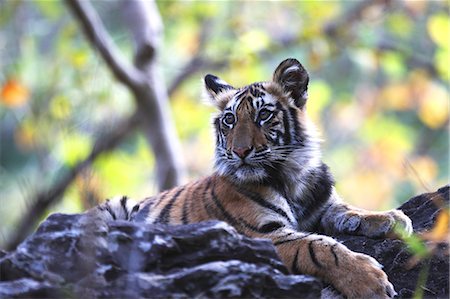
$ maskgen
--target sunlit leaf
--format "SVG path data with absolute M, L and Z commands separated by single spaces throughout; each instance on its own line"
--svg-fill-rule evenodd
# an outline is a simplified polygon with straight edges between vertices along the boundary
M 424 124 L 433 129 L 439 128 L 445 125 L 449 118 L 449 95 L 448 91 L 439 85 L 435 84 L 429 84 L 420 102 L 420 105 L 418 113 L 419 117 Z
M 21 82 L 15 79 L 11 79 L 6 81 L 2 88 L 1 93 L 0 101 L 5 105 L 12 108 L 21 106 L 29 100 L 29 91 L 27 87 Z
M 394 187 L 386 175 L 370 169 L 364 169 L 363 165 L 357 162 L 356 167 L 350 175 L 346 175 L 345 180 L 337 181 L 337 188 L 339 192 L 346 201 L 350 203 L 357 204 L 359 207 L 371 210 L 379 210 L 385 208 L 389 201 Z
M 329 102 L 331 98 L 331 90 L 328 84 L 321 80 L 314 80 L 309 86 L 308 96 L 309 98 L 307 106 L 309 116 L 314 120 L 319 121 L 320 114 L 323 109 Z
M 89 53 L 85 50 L 79 49 L 75 51 L 74 51 L 70 57 L 70 60 L 74 67 L 75 66 L 77 68 L 81 68 L 86 65 L 89 55 Z
M 431 157 L 427 156 L 420 156 L 413 159 L 409 161 L 411 167 L 413 171 L 409 176 L 416 186 L 420 188 L 425 184 L 427 185 L 435 180 L 438 174 L 438 166 L 436 162 Z
M 438 70 L 439 74 L 443 80 L 448 82 L 450 78 L 450 68 L 448 67 L 450 62 L 450 48 L 440 48 L 436 50 L 434 60 L 434 64 Z
M 30 3 L 32 3 L 37 6 L 40 10 L 42 14 L 43 14 L 47 17 L 53 19 L 57 18 L 60 14 L 61 8 L 61 2 L 59 1 L 34 1 Z
M 71 133 L 63 136 L 60 145 L 57 149 L 57 155 L 61 161 L 69 166 L 74 166 L 78 162 L 87 157 L 88 154 L 92 148 L 92 141 L 89 136 L 78 133 Z
M 401 54 L 393 52 L 386 52 L 382 54 L 381 59 L 381 63 L 384 70 L 388 75 L 394 78 L 400 78 L 404 75 L 406 70 L 404 60 Z
M 373 71 L 377 69 L 377 63 L 378 65 L 376 53 L 373 51 L 366 49 L 362 48 L 364 49 L 358 49 L 351 52 L 350 58 L 362 69 L 368 71 Z
M 436 221 L 432 229 L 428 232 L 422 235 L 425 239 L 437 242 L 449 241 L 450 232 L 449 229 L 450 212 L 448 209 L 444 209 L 442 210 L 441 210 L 437 217 Z
M 398 110 L 406 110 L 412 108 L 414 103 L 413 104 L 412 98 L 411 91 L 408 84 L 404 83 L 398 83 L 396 84 L 392 84 L 387 86 L 382 89 L 380 96 L 380 103 L 385 107 L 389 109 Z
M 387 25 L 391 32 L 397 36 L 402 37 L 406 37 L 410 36 L 411 33 L 413 28 L 414 23 L 412 21 L 406 14 L 397 13 L 393 13 L 388 17 L 387 21 Z
M 264 32 L 260 30 L 250 30 L 242 35 L 239 39 L 240 39 L 240 47 L 241 49 L 251 53 L 262 50 L 268 46 L 270 42 L 269 36 Z
M 405 236 L 404 240 L 408 247 L 411 253 L 420 258 L 426 257 L 429 253 L 429 252 L 426 246 L 423 241 L 418 235 L 414 234 L 411 235 L 406 237 Z
M 62 95 L 58 95 L 53 98 L 52 99 L 50 103 L 50 111 L 51 115 L 58 119 L 64 119 L 70 115 L 72 109 L 71 104 L 69 100 L 66 96 Z
M 428 18 L 427 26 L 428 32 L 431 38 L 435 43 L 441 47 L 445 48 L 449 48 L 450 44 L 450 21 L 449 17 L 447 13 L 438 13 Z

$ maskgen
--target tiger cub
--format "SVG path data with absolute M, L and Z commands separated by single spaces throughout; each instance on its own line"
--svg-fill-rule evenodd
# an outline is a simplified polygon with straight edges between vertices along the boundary
M 136 205 L 125 197 L 104 203 L 92 211 L 106 219 L 121 219 L 178 225 L 213 219 L 223 220 L 233 226 L 241 233 L 250 237 L 271 239 L 281 259 L 291 272 L 314 275 L 330 283 L 348 298 L 382 298 L 395 296 L 396 292 L 378 262 L 370 256 L 353 252 L 332 238 L 319 233 L 344 233 L 379 238 L 387 237 L 391 234 L 396 223 L 402 226 L 408 235 L 412 232 L 411 220 L 400 211 L 372 212 L 352 207 L 342 202 L 334 187 L 334 180 L 327 167 L 322 161 L 316 131 L 306 115 L 307 90 L 309 79 L 308 73 L 297 59 L 286 59 L 275 69 L 272 81 L 251 84 L 241 88 L 235 88 L 213 75 L 207 75 L 204 79 L 207 94 L 219 111 L 214 120 L 216 138 L 215 161 L 215 172 L 210 176 L 145 199 Z

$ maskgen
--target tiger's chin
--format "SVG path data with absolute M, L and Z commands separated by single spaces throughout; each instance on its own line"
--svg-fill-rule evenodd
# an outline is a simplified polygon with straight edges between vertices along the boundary
M 260 183 L 266 180 L 268 176 L 268 174 L 264 168 L 256 167 L 248 164 L 244 164 L 236 167 L 234 166 L 218 167 L 218 171 L 219 175 L 225 176 L 234 182 L 238 184 Z

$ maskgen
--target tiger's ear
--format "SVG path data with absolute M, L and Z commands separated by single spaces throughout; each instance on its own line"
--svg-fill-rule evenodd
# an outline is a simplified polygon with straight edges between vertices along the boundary
M 306 102 L 308 97 L 307 90 L 309 79 L 308 73 L 298 60 L 290 58 L 281 62 L 274 72 L 273 77 L 273 81 L 277 83 L 282 87 L 285 92 L 290 93 L 290 95 L 294 101 L 294 104 L 298 107 L 302 109 Z
M 234 87 L 233 87 L 226 82 L 215 76 L 210 74 L 208 74 L 204 77 L 205 89 L 210 99 L 215 103 L 217 99 L 217 95 L 222 92 L 230 89 L 234 89 Z

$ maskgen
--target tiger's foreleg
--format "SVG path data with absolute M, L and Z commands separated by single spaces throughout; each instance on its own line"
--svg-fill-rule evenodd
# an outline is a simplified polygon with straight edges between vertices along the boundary
M 396 233 L 394 229 L 396 225 L 400 226 L 403 234 L 405 235 L 409 235 L 413 232 L 412 221 L 401 210 L 393 210 L 382 212 L 373 212 L 356 208 L 342 202 L 334 189 L 332 196 L 331 204 L 324 213 L 321 219 L 321 224 L 326 234 L 339 233 L 344 233 L 357 235 L 361 235 L 373 238 L 386 237 L 394 237 Z
M 323 279 L 331 284 L 348 298 L 386 298 L 395 296 L 396 293 L 392 285 L 388 280 L 387 275 L 381 270 L 382 266 L 374 259 L 367 255 L 353 252 L 343 245 L 329 237 L 321 235 L 304 233 L 288 230 L 278 232 L 271 237 L 273 242 L 277 249 L 279 255 L 284 263 L 292 273 L 297 273 L 313 275 Z

